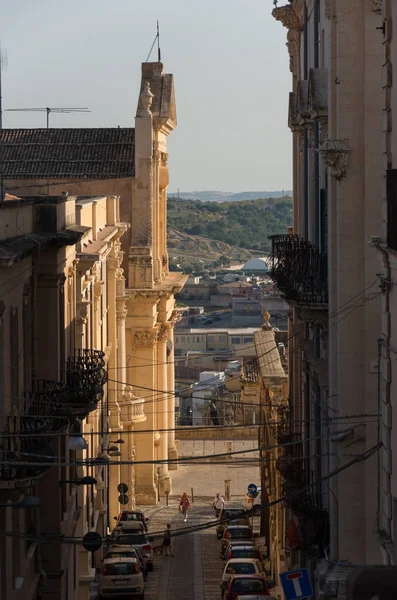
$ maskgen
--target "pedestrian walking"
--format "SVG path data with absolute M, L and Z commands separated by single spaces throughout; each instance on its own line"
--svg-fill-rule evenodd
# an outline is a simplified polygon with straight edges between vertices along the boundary
M 180 503 L 180 510 L 184 516 L 184 522 L 188 521 L 187 520 L 188 509 L 189 509 L 191 505 L 188 497 L 186 493 L 183 493 Z
M 217 518 L 220 518 L 223 511 L 225 507 L 225 502 L 223 498 L 222 497 L 221 498 L 219 493 L 217 493 L 212 506 L 213 506 Z
M 162 545 L 166 556 L 172 556 L 171 539 L 171 524 L 167 522 L 166 528 L 165 532 L 164 530 Z

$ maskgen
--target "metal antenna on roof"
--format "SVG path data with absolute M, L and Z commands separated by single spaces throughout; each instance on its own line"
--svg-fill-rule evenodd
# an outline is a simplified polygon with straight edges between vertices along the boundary
M 157 21 L 157 37 L 158 55 L 158 62 L 161 62 L 161 58 L 160 41 L 160 36 L 159 25 L 159 21 Z
M 3 153 L 2 130 L 2 71 L 7 69 L 7 55 L 6 51 L 2 49 L 0 43 L 0 202 L 4 201 L 4 187 L 3 164 Z
M 160 63 L 161 59 L 160 41 L 159 25 L 159 21 L 157 21 L 157 32 L 151 47 L 149 53 L 145 62 L 148 62 L 157 40 L 158 56 L 158 60 Z
M 47 117 L 46 122 L 47 130 L 49 127 L 49 121 L 50 113 L 88 113 L 92 111 L 86 107 L 80 108 L 75 108 L 65 107 L 61 108 L 47 107 L 41 107 L 39 108 L 15 108 L 5 109 L 5 111 L 14 112 L 46 112 Z

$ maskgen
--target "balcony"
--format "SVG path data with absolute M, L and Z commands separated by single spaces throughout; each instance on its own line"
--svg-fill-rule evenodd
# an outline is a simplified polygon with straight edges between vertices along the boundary
M 37 380 L 32 391 L 25 393 L 21 414 L 9 415 L 6 419 L 4 428 L 0 435 L 0 461 L 9 461 L 10 464 L 0 465 L 0 489 L 11 489 L 24 487 L 35 484 L 39 478 L 43 476 L 46 471 L 47 467 L 38 465 L 41 456 L 43 456 L 43 463 L 49 463 L 54 455 L 51 445 L 53 438 L 56 434 L 67 430 L 70 421 L 63 415 L 59 413 L 65 388 L 64 384 L 53 381 Z M 29 467 L 29 462 L 35 463 Z
M 268 260 L 271 278 L 275 281 L 278 288 L 289 304 L 315 309 L 326 309 L 328 300 L 327 269 L 327 255 L 321 253 L 316 246 L 296 234 L 270 236 L 272 243 L 272 250 Z
M 103 398 L 104 392 L 103 388 L 107 381 L 107 372 L 105 368 L 104 352 L 97 350 L 85 349 L 81 349 L 76 351 L 75 355 L 67 360 L 66 377 L 66 390 L 64 395 L 63 404 L 64 414 L 75 418 L 84 419 L 91 412 L 96 409 L 97 405 Z

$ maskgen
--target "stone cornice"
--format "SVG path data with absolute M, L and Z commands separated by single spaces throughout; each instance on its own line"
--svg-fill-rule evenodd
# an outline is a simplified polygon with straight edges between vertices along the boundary
M 274 8 L 272 12 L 272 16 L 277 20 L 281 22 L 287 29 L 293 29 L 302 30 L 302 23 L 301 19 L 295 11 L 291 4 L 283 6 Z
M 348 141 L 347 139 L 340 140 L 336 139 L 327 139 L 319 149 L 320 155 L 329 169 L 331 175 L 337 179 L 341 179 L 346 175 L 350 151 Z

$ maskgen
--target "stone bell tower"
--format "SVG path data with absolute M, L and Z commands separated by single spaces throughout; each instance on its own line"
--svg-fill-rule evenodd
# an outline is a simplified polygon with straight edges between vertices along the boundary
M 174 416 L 175 404 L 173 332 L 176 316 L 174 294 L 181 290 L 187 277 L 180 273 L 170 273 L 168 267 L 167 240 L 166 189 L 168 184 L 167 137 L 176 127 L 176 116 L 173 81 L 173 75 L 165 74 L 161 62 L 143 64 L 141 88 L 135 123 L 135 177 L 132 197 L 131 244 L 129 255 L 129 268 L 126 333 L 129 362 L 127 369 L 128 382 L 145 401 L 146 422 L 135 424 L 136 469 L 135 494 L 137 503 L 154 504 L 157 500 L 157 484 L 162 492 L 171 491 L 171 478 L 168 470 L 176 467 L 177 454 L 174 434 L 175 420 Z

